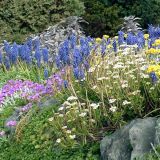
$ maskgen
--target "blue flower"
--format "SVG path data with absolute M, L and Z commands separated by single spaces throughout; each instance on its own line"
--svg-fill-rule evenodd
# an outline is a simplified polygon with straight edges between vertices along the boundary
M 18 45 L 15 43 L 14 43 L 11 49 L 10 60 L 11 63 L 14 64 L 17 62 L 18 56 Z
M 77 67 L 73 69 L 73 72 L 76 79 L 80 79 L 79 80 L 84 78 L 85 77 L 84 70 L 83 70 L 78 67 Z
M 62 68 L 62 64 L 60 58 L 60 56 L 58 54 L 55 59 L 56 65 L 58 69 L 61 69 Z
M 77 42 L 77 36 L 76 38 L 75 34 L 73 34 L 69 37 L 70 41 L 70 44 L 72 49 L 76 46 Z
M 104 42 L 103 42 L 101 46 L 101 51 L 102 57 L 104 57 L 106 50 L 106 46 Z
M 160 37 L 160 27 L 154 27 L 151 25 L 149 25 L 148 30 L 150 40 L 151 39 L 156 38 L 156 39 Z
M 124 37 L 124 32 L 120 31 L 118 33 L 118 44 L 121 45 L 125 42 Z
M 23 45 L 19 45 L 19 57 L 20 57 L 22 61 L 24 61 L 26 56 L 25 53 L 25 46 Z
M 0 63 L 3 63 L 3 58 L 1 50 L 0 53 Z
M 49 55 L 48 50 L 47 48 L 43 48 L 42 51 L 43 61 L 46 63 L 48 63 L 48 53 Z
M 84 60 L 84 63 L 83 63 L 86 70 L 88 70 L 90 66 L 89 65 L 88 61 L 86 60 Z
M 83 57 L 87 57 L 90 53 L 91 47 L 89 46 L 89 42 L 87 38 L 85 39 L 86 38 L 81 38 L 80 43 L 81 44 L 80 47 L 80 51 Z
M 73 67 L 78 67 L 82 62 L 83 58 L 81 54 L 79 49 L 77 48 L 75 48 L 73 52 Z
M 64 80 L 64 87 L 67 88 L 68 86 L 68 81 L 66 80 Z
M 69 53 L 70 52 L 69 47 L 69 41 L 67 40 L 65 41 L 63 41 L 65 42 L 60 45 L 58 55 L 61 62 L 62 62 L 64 66 L 68 64 L 69 65 L 70 64 L 70 60 Z
M 9 57 L 5 57 L 4 62 L 4 64 L 7 70 L 11 69 L 10 68 L 10 64 Z
M 11 48 L 10 44 L 6 41 L 4 41 L 4 51 L 5 51 L 7 56 L 9 57 L 11 53 Z
M 138 32 L 137 37 L 137 41 L 138 49 L 142 49 L 145 44 L 145 41 L 144 36 L 142 32 Z
M 156 72 L 151 72 L 150 75 L 152 82 L 154 85 L 156 83 L 158 79 L 155 73 Z
M 117 52 L 117 45 L 116 40 L 114 40 L 112 45 L 113 45 L 114 52 Z
M 41 52 L 39 48 L 36 48 L 35 53 L 35 58 L 37 62 L 38 67 L 40 67 L 41 63 Z
M 32 61 L 31 56 L 31 51 L 28 45 L 26 44 L 24 45 L 25 53 L 25 60 L 27 64 L 31 64 Z
M 131 33 L 129 33 L 126 39 L 127 45 L 135 45 L 137 42 L 137 37 Z
M 32 42 L 33 44 L 32 38 L 28 38 L 26 42 L 27 45 L 31 53 L 32 49 Z
M 40 41 L 38 36 L 33 42 L 33 43 L 35 50 L 39 48 L 40 48 Z

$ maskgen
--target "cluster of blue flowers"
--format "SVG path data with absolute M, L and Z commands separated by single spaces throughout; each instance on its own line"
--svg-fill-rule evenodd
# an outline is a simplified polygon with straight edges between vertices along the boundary
M 95 39 L 90 37 L 83 37 L 77 38 L 74 34 L 72 35 L 61 44 L 59 48 L 59 52 L 57 56 L 56 57 L 56 63 L 58 68 L 61 69 L 65 67 L 66 66 L 72 66 L 73 68 L 73 72 L 76 79 L 83 79 L 84 77 L 85 70 L 88 70 L 89 66 L 89 59 L 91 51 L 94 50 L 96 54 L 96 49 L 98 48 L 102 49 L 100 50 L 102 57 L 106 55 L 106 51 L 107 49 L 113 52 L 117 53 L 118 49 L 119 46 L 124 44 L 125 45 L 137 45 L 137 49 L 139 50 L 145 47 L 145 42 L 144 33 L 141 31 L 138 32 L 138 34 L 128 33 L 126 38 L 125 33 L 119 30 L 118 35 L 118 41 L 116 37 L 107 39 L 103 38 L 101 42 L 97 44 Z M 160 37 L 160 28 L 158 27 L 149 26 L 148 32 L 150 37 L 149 36 L 148 44 L 149 48 L 152 47 L 152 43 L 159 37 Z M 109 45 L 113 46 L 112 47 L 112 49 L 106 47 Z
M 4 41 L 4 52 L 1 51 L 0 55 L 1 59 L 0 62 L 2 63 L 7 60 L 9 64 L 8 63 L 8 67 L 10 65 L 16 64 L 18 61 L 19 60 L 26 62 L 28 64 L 32 64 L 36 59 L 37 63 L 38 67 L 39 65 L 39 68 L 42 61 L 42 57 L 44 62 L 44 63 L 48 63 L 48 55 L 49 53 L 47 48 L 42 48 L 41 50 L 40 43 L 40 42 L 38 38 L 37 39 L 33 41 L 32 39 L 28 39 L 24 44 L 20 45 L 15 43 L 11 44 L 10 44 L 6 41 Z
M 138 34 L 128 33 L 127 37 L 126 37 L 124 32 L 120 31 L 118 33 L 118 40 L 116 37 L 107 39 L 103 38 L 101 42 L 97 43 L 95 39 L 90 37 L 77 37 L 77 36 L 73 34 L 64 41 L 59 47 L 59 51 L 57 56 L 55 62 L 59 70 L 67 66 L 72 66 L 74 75 L 77 79 L 83 79 L 85 74 L 84 75 L 85 71 L 89 69 L 89 58 L 92 50 L 94 50 L 96 54 L 98 52 L 100 47 L 102 57 L 106 55 L 106 51 L 113 52 L 117 53 L 118 50 L 120 45 L 137 45 L 139 50 L 143 48 L 145 46 L 145 42 L 144 33 L 140 31 Z M 30 37 L 25 43 L 20 45 L 15 43 L 11 44 L 10 44 L 6 41 L 4 41 L 4 47 L 2 51 L 0 51 L 0 64 L 4 64 L 4 65 L 8 71 L 9 70 L 11 66 L 16 65 L 20 62 L 22 61 L 26 63 L 26 64 L 30 66 L 31 65 L 37 66 L 39 68 L 43 66 L 48 66 L 49 52 L 47 48 L 41 48 L 40 42 L 38 38 L 34 40 L 33 41 Z M 149 36 L 148 45 L 150 47 L 152 47 L 152 43 L 154 43 L 155 39 L 159 38 L 160 36 L 160 28 L 158 27 L 153 27 L 151 24 L 148 29 Z M 48 72 L 47 68 L 45 67 L 44 70 L 44 75 L 47 80 L 47 78 L 49 73 Z M 113 47 L 112 48 L 108 47 L 109 45 Z M 43 64 L 47 64 L 47 65 L 41 65 Z
M 33 41 L 30 37 L 24 44 L 18 44 L 14 42 L 13 44 L 10 44 L 6 41 L 4 41 L 4 46 L 0 52 L 0 64 L 3 64 L 6 68 L 8 70 L 14 65 L 18 65 L 19 62 L 24 62 L 29 66 L 33 66 L 31 65 L 37 66 L 40 68 L 43 63 L 44 65 L 42 66 L 47 66 L 48 62 L 49 54 L 49 52 L 47 48 L 41 48 L 40 42 L 38 38 L 34 40 Z M 46 67 L 44 71 L 45 73 L 45 77 L 47 76 L 48 78 L 48 72 Z
M 84 77 L 84 69 L 88 69 L 89 67 L 88 61 L 87 60 L 91 52 L 91 47 L 89 44 L 93 39 L 89 37 L 82 37 L 79 39 L 74 35 L 72 35 L 62 43 L 59 48 L 59 52 L 57 56 L 56 57 L 56 63 L 58 68 L 61 69 L 68 65 L 73 67 L 73 72 L 76 79 L 83 79 Z M 79 48 L 78 46 L 79 44 Z

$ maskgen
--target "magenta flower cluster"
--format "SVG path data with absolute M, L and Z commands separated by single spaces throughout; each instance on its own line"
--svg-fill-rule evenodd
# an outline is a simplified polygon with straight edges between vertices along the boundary
M 13 127 L 17 125 L 17 121 L 13 120 L 11 120 L 7 122 L 6 125 L 6 126 L 11 127 Z
M 9 80 L 3 87 L 0 91 L 0 106 L 3 106 L 4 103 L 6 98 L 13 97 L 14 97 L 15 94 L 17 94 L 19 99 L 24 99 L 31 103 L 34 102 L 38 102 L 40 101 L 42 97 L 49 95 L 53 95 L 55 92 L 60 91 L 64 84 L 64 81 L 62 77 L 64 73 L 65 72 L 59 72 L 61 73 L 57 73 L 48 78 L 48 79 L 46 82 L 46 84 L 41 84 L 33 82 L 29 80 L 24 80 L 26 81 L 20 80 Z M 30 105 L 29 103 L 28 106 L 26 106 L 22 109 L 27 110 L 30 106 Z

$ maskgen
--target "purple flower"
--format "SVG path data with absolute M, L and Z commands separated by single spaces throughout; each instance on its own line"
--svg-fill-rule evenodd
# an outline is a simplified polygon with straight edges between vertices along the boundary
M 7 122 L 6 126 L 11 127 L 13 127 L 17 125 L 17 122 L 15 120 L 11 120 Z
M 28 112 L 32 107 L 32 103 L 30 103 L 24 106 L 20 109 L 22 112 Z

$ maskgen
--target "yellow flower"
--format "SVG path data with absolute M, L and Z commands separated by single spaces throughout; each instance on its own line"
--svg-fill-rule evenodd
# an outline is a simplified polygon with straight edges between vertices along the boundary
M 108 49 L 112 48 L 112 45 L 108 45 L 107 47 Z
M 147 39 L 149 38 L 149 34 L 144 34 L 144 38 Z
M 157 72 L 158 71 L 159 73 L 160 69 L 160 65 L 152 65 L 148 67 L 147 72 L 149 73 L 153 72 Z
M 125 39 L 128 35 L 126 34 L 124 34 Z
M 110 37 L 107 35 L 103 35 L 104 40 L 105 39 L 108 39 Z
M 160 53 L 160 49 L 151 48 L 145 52 L 147 53 L 145 54 L 156 54 Z
M 153 45 L 155 46 L 159 46 L 160 44 L 160 39 L 156 39 Z
M 101 43 L 102 39 L 100 38 L 96 38 L 96 42 L 99 43 Z
M 157 73 L 156 71 L 156 75 L 160 76 L 160 71 L 158 71 Z

